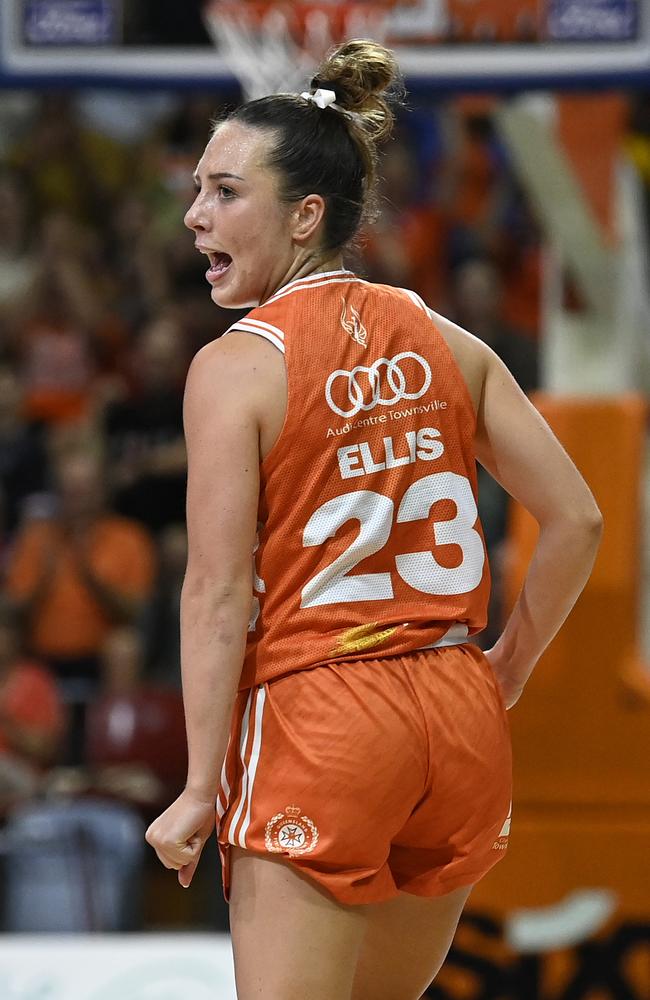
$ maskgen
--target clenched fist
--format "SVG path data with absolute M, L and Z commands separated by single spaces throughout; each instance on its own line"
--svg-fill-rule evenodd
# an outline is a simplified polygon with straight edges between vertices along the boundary
M 186 788 L 181 794 L 149 827 L 145 836 L 146 841 L 153 847 L 160 861 L 166 868 L 177 870 L 179 883 L 186 888 L 190 885 L 196 869 L 205 843 L 215 828 L 215 801 L 202 798 Z

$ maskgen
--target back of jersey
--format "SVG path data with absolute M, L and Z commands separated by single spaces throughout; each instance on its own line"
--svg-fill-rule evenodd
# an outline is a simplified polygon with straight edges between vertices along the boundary
M 288 383 L 288 411 L 280 437 L 262 464 L 258 544 L 255 554 L 255 593 L 241 688 L 321 663 L 406 653 L 444 640 L 445 634 L 463 638 L 485 627 L 490 575 L 478 513 L 474 447 L 475 415 L 466 384 L 454 358 L 419 297 L 412 292 L 368 283 L 343 270 L 293 281 L 231 328 L 263 336 L 285 354 Z

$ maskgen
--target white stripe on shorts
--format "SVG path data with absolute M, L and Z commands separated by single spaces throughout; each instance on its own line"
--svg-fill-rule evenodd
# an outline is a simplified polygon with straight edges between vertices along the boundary
M 217 814 L 219 822 L 220 823 L 227 807 L 230 793 L 230 788 L 227 776 L 227 763 L 229 759 L 232 736 L 230 734 L 221 773 L 220 783 L 220 787 L 216 802 Z M 223 805 L 222 802 L 222 795 L 223 797 Z
M 250 822 L 253 790 L 261 749 L 263 714 L 266 696 L 263 685 L 255 689 L 251 689 L 242 719 L 242 725 L 240 747 L 240 758 L 242 767 L 241 786 L 235 810 L 228 825 L 227 841 L 235 846 L 246 847 L 246 835 Z M 251 736 L 251 748 L 248 762 L 246 758 L 246 749 Z M 244 815 L 241 830 L 236 837 L 237 826 Z
M 257 689 L 257 698 L 255 708 L 254 731 L 251 755 L 248 766 L 248 800 L 245 814 L 238 838 L 239 846 L 246 848 L 246 834 L 250 824 L 253 789 L 261 748 L 263 714 L 266 695 L 263 685 Z
M 231 843 L 236 844 L 232 838 L 232 834 L 238 823 L 243 810 L 246 792 L 247 776 L 245 761 L 246 746 L 248 741 L 250 717 L 252 704 L 253 692 L 251 688 L 242 719 L 242 724 L 240 746 L 240 758 L 242 766 L 242 780 L 238 803 L 234 813 L 230 819 L 227 839 Z

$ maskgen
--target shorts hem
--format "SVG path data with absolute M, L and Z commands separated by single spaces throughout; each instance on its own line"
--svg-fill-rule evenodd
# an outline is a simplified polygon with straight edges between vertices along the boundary
M 321 876 L 307 865 L 294 864 L 294 859 L 287 855 L 271 854 L 244 848 L 257 856 L 271 860 L 281 860 L 335 901 L 346 906 L 375 904 L 389 901 L 405 894 L 426 898 L 435 898 L 445 896 L 459 889 L 475 885 L 500 861 L 505 857 L 508 851 L 502 851 L 499 856 L 477 868 L 460 870 L 447 878 L 433 874 L 428 883 L 408 887 L 409 883 L 399 886 L 393 882 L 392 886 L 384 884 L 378 887 L 372 884 L 364 886 L 332 886 L 330 876 Z M 224 851 L 223 885 L 224 899 L 229 903 L 230 889 L 230 851 Z
M 494 868 L 494 864 L 472 871 L 467 871 L 460 873 L 454 878 L 432 880 L 431 886 L 411 887 L 406 886 L 398 888 L 399 893 L 417 896 L 425 898 L 435 898 L 450 894 L 458 889 L 475 885 Z M 498 860 L 500 860 L 505 856 L 504 852 Z

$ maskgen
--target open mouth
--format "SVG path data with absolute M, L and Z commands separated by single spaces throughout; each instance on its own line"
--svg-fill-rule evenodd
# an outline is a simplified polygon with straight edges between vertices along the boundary
M 221 271 L 225 271 L 232 263 L 232 257 L 226 253 L 209 253 L 210 261 L 210 271 L 216 271 L 218 275 Z
M 224 252 L 209 249 L 197 243 L 196 245 L 198 250 L 209 258 L 210 266 L 206 274 L 206 278 L 210 283 L 214 283 L 220 279 L 229 269 L 232 263 L 232 259 L 230 255 Z
M 214 274 L 220 274 L 226 271 L 232 262 L 232 258 L 227 253 L 219 252 L 209 253 L 210 264 L 211 264 L 209 271 Z

